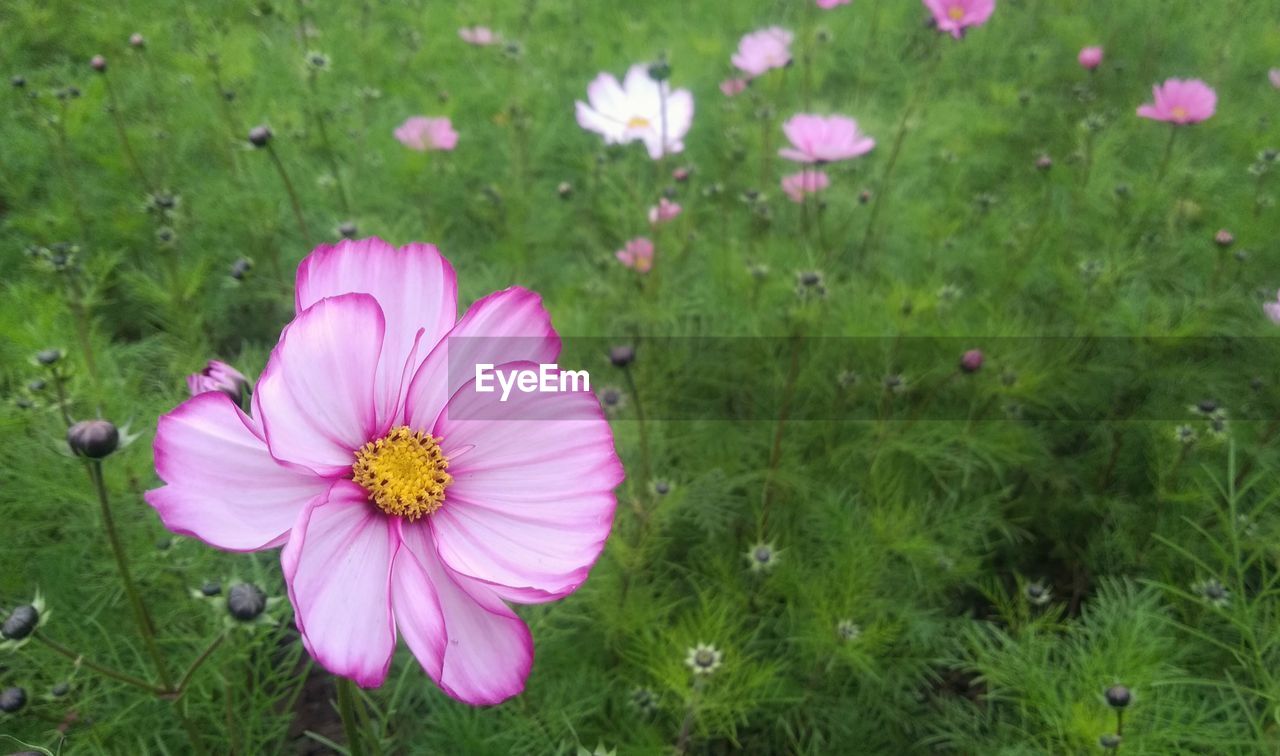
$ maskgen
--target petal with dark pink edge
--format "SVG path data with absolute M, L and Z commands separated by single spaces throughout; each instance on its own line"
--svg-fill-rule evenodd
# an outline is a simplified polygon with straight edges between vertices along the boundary
M 377 396 L 380 420 L 386 420 L 398 407 L 402 387 L 401 378 L 412 355 L 416 335 L 420 329 L 424 331 L 415 363 L 407 367 L 410 376 L 416 371 L 417 364 L 454 325 L 457 319 L 456 276 L 451 266 L 434 245 L 416 243 L 397 248 L 377 238 L 319 246 L 299 264 L 296 281 L 296 310 L 299 314 L 321 299 L 354 292 L 369 294 L 377 300 L 386 321 L 386 333 L 378 371 Z
M 404 423 L 420 431 L 431 428 L 450 397 L 463 385 L 475 377 L 475 365 L 480 363 L 497 364 L 514 361 L 553 362 L 560 352 L 560 341 L 538 294 L 519 287 L 513 287 L 489 295 L 475 302 L 459 322 L 425 359 L 409 386 L 405 399 Z
M 384 317 L 375 299 L 367 294 L 347 294 L 317 301 L 285 328 L 262 374 L 255 396 L 255 406 L 259 409 L 268 446 L 276 459 L 302 465 L 328 477 L 343 476 L 352 464 L 354 452 L 384 430 L 377 417 L 375 379 L 385 328 Z
M 247 551 L 280 545 L 306 502 L 327 488 L 330 483 L 306 470 L 293 469 L 273 459 L 254 420 L 242 412 L 223 392 L 208 392 L 193 397 L 159 419 L 154 445 L 156 472 L 167 485 L 147 492 L 144 499 L 156 509 L 166 527 L 176 533 L 192 536 L 223 550 Z
M 399 545 L 391 519 L 369 503 L 366 492 L 352 481 L 340 480 L 327 493 L 316 497 L 303 509 L 281 554 L 282 567 L 298 627 L 312 656 L 329 672 L 353 679 L 363 687 L 378 687 L 385 679 L 397 641 L 391 608 L 391 566 Z
M 449 471 L 453 478 L 442 507 L 432 515 L 432 529 L 442 561 L 453 570 L 493 585 L 500 597 L 530 604 L 571 594 L 586 579 L 610 532 L 616 501 L 613 490 L 625 477 L 607 424 L 595 395 L 589 392 L 529 393 L 512 392 L 504 403 L 500 393 L 476 393 L 473 381 L 457 392 L 431 432 L 442 438 L 441 449 L 450 461 Z M 535 369 L 529 362 L 498 366 L 500 370 Z
M 398 628 L 430 677 L 450 696 L 473 705 L 494 705 L 522 692 L 533 661 L 533 639 L 526 625 L 506 606 L 490 587 L 450 571 L 437 555 L 426 523 L 402 526 L 402 545 L 396 559 L 393 604 Z

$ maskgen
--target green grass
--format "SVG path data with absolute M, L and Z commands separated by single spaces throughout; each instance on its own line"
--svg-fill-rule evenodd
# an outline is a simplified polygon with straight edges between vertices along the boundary
M 1259 304 L 1280 286 L 1275 164 L 1257 156 L 1280 145 L 1280 97 L 1265 73 L 1280 64 L 1280 7 L 1242 0 L 1000 0 L 991 22 L 957 42 L 926 29 L 920 3 L 864 0 L 824 13 L 799 0 L 430 2 L 424 0 L 59 3 L 10 0 L 0 7 L 0 73 L 23 76 L 0 119 L 0 606 L 25 604 L 38 589 L 50 608 L 45 634 L 97 661 L 152 680 L 155 675 L 116 575 L 92 487 L 65 447 L 59 403 L 32 355 L 48 346 L 65 349 L 71 417 L 105 416 L 138 436 L 104 466 L 116 518 L 171 670 L 183 669 L 226 624 L 218 605 L 190 596 L 205 580 L 252 580 L 283 597 L 277 554 L 231 555 L 167 533 L 141 495 L 156 484 L 150 445 L 156 419 L 185 398 L 184 376 L 217 357 L 256 377 L 292 310 L 292 269 L 309 250 L 270 158 L 244 141 L 250 126 L 270 123 L 314 241 L 333 241 L 343 221 L 394 242 L 435 241 L 455 266 L 464 303 L 515 283 L 540 291 L 574 360 L 629 396 L 613 425 L 628 474 L 612 539 L 583 589 L 559 603 L 521 608 L 538 650 L 526 693 L 496 709 L 471 709 L 440 694 L 402 645 L 385 687 L 362 695 L 371 734 L 392 753 L 571 753 L 600 744 L 623 753 L 992 753 L 1089 753 L 1117 724 L 1101 693 L 1115 682 L 1134 688 L 1121 753 L 1271 753 L 1280 749 L 1280 618 L 1277 614 L 1276 416 L 1280 358 Z M 211 753 L 274 753 L 343 739 L 327 680 L 300 649 L 285 599 L 269 610 L 278 625 L 234 629 L 178 704 Z M 190 753 L 170 702 L 154 700 L 32 643 L 0 656 L 0 686 L 23 685 L 30 705 L 0 719 L 3 746 L 71 753 Z M 819 234 L 778 189 L 780 120 L 803 109 L 803 60 L 729 100 L 717 90 L 740 35 L 774 23 L 797 31 L 796 51 L 811 51 L 812 111 L 851 114 L 879 143 L 869 156 L 834 166 Z M 655 165 L 638 145 L 608 149 L 574 123 L 573 106 L 593 76 L 665 55 L 697 106 L 685 153 Z M 1171 76 L 1203 78 L 1220 93 L 1217 116 L 1180 132 L 1164 176 L 1157 180 L 1169 128 L 1134 116 L 1153 84 Z M 643 213 L 670 186 L 686 212 L 658 234 L 658 267 L 643 283 L 611 258 L 627 239 L 648 232 Z M 410 154 L 390 134 L 412 114 L 448 115 L 462 136 L 451 154 Z M 683 656 L 700 641 L 724 651 L 724 666 L 696 687 Z M 639 342 L 633 389 L 604 356 L 610 343 Z M 517 45 L 473 49 L 455 29 L 488 23 Z M 54 272 L 28 249 L 76 244 L 73 269 Z M 1215 398 L 1232 418 L 1220 438 L 1188 406 Z M 744 555 L 761 538 L 781 550 L 775 570 L 752 573 Z M 108 79 L 145 183 L 128 160 L 108 106 Z M 796 273 L 822 270 L 826 297 L 798 298 Z M 960 351 L 978 347 L 988 360 L 978 375 L 954 376 Z M 1105 44 L 1107 61 L 1090 75 L 1074 59 L 1084 44 Z M 1231 592 L 1225 607 L 1209 605 L 1191 586 L 1213 578 Z M 169 219 L 143 209 L 153 190 L 182 197 Z M 330 56 L 330 70 L 310 76 L 303 61 L 310 49 Z M 827 338 L 789 370 L 793 344 Z M 673 491 L 654 496 L 640 460 Z M 1027 599 L 1031 582 L 1052 592 L 1042 607 Z M 107 79 L 87 66 L 96 52 L 109 58 Z M 1219 227 L 1236 235 L 1230 251 L 1213 245 Z M 835 630 L 847 618 L 861 634 L 843 642 Z M 687 185 L 667 178 L 676 165 L 694 170 Z M 1198 434 L 1185 448 L 1174 437 L 1184 422 Z M 885 392 L 887 375 L 902 374 L 907 390 Z M 242 281 L 228 274 L 241 257 L 253 261 Z M 127 47 L 133 31 L 147 37 L 145 52 Z M 901 155 L 885 179 L 900 125 Z M 632 705 L 642 688 L 656 706 Z M 650 410 L 643 440 L 636 411 Z

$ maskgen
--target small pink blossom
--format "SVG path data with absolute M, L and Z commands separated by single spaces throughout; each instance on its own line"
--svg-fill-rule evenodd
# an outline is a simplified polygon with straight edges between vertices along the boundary
M 719 86 L 720 90 L 726 97 L 732 97 L 742 93 L 746 88 L 749 82 L 745 79 L 739 78 L 733 78 L 723 81 Z
M 1163 84 L 1153 87 L 1153 103 L 1141 105 L 1137 110 L 1137 116 L 1182 125 L 1201 122 L 1212 116 L 1216 110 L 1217 96 L 1215 91 L 1201 80 L 1197 79 L 1184 80 L 1174 78 L 1166 80 Z
M 129 42 L 130 46 L 136 48 L 141 48 L 145 47 L 145 39 L 141 33 L 136 32 L 130 35 Z
M 1280 325 L 1280 291 L 1277 295 L 1277 300 L 1265 302 L 1263 306 L 1264 311 L 1271 321 L 1276 325 Z
M 466 43 L 477 46 L 486 46 L 494 44 L 499 41 L 499 37 L 494 31 L 487 27 L 481 26 L 475 26 L 473 27 L 463 27 L 458 30 L 459 37 Z
M 833 9 L 839 6 L 850 4 L 853 0 L 817 0 L 817 6 L 822 9 Z
M 244 393 L 249 387 L 249 383 L 245 376 L 231 366 L 223 362 L 211 359 L 200 372 L 187 376 L 187 384 L 191 395 L 195 396 L 210 391 L 219 391 L 230 396 L 238 405 Z
M 949 33 L 958 40 L 968 27 L 982 25 L 989 19 L 995 9 L 995 0 L 922 0 L 932 14 L 938 30 Z
M 1082 49 L 1078 55 L 1078 61 L 1081 66 L 1090 70 L 1096 69 L 1100 65 L 1103 60 L 1104 54 L 1103 48 L 1099 46 L 1090 46 Z
M 654 245 L 647 237 L 638 237 L 627 242 L 624 248 L 615 253 L 616 258 L 625 266 L 633 269 L 639 273 L 646 273 L 650 271 L 653 263 Z
M 651 225 L 656 226 L 670 221 L 677 217 L 683 210 L 680 204 L 672 202 L 664 197 L 659 199 L 659 205 L 649 208 L 648 218 Z
M 806 195 L 815 194 L 829 187 L 830 180 L 826 172 L 818 170 L 806 170 L 784 177 L 781 181 L 781 187 L 793 202 L 800 203 L 804 201 Z
M 1273 87 L 1280 89 L 1280 68 L 1274 68 L 1269 70 L 1268 76 L 1269 80 Z
M 395 138 L 408 148 L 418 151 L 440 150 L 450 151 L 455 148 L 458 136 L 447 117 L 434 118 L 422 116 L 414 116 L 409 118 L 394 131 Z
M 871 151 L 875 144 L 875 140 L 859 131 L 857 123 L 854 119 L 839 115 L 825 116 L 806 114 L 792 116 L 782 127 L 792 146 L 779 150 L 779 156 L 801 163 L 824 163 L 854 158 Z
M 790 48 L 793 37 L 791 32 L 779 27 L 770 27 L 745 35 L 741 40 L 737 50 L 731 59 L 732 64 L 752 78 L 759 76 L 772 69 L 781 68 L 790 64 L 792 59 Z

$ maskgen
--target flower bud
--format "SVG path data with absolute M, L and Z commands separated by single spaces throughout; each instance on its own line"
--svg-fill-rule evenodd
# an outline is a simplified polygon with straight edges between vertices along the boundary
M 624 368 L 630 365 L 635 360 L 635 351 L 633 347 L 629 345 L 622 345 L 611 348 L 609 357 L 611 362 L 615 367 Z
M 1108 705 L 1115 709 L 1122 709 L 1128 706 L 1132 699 L 1131 693 L 1130 689 L 1123 685 L 1115 685 L 1105 690 L 1105 697 Z
M 1229 231 L 1225 229 L 1221 229 L 1214 235 L 1214 242 L 1220 247 L 1229 247 L 1234 243 L 1235 239 L 1234 235 Z
M 74 453 L 93 459 L 101 459 L 115 451 L 119 443 L 119 431 L 111 422 L 101 419 L 76 422 L 67 432 L 67 442 Z
M 227 595 L 227 604 L 228 610 L 232 617 L 243 622 L 252 621 L 261 615 L 265 609 L 267 600 L 265 593 L 255 585 L 242 583 L 231 587 Z
M 981 350 L 975 349 L 965 351 L 960 361 L 960 368 L 963 372 L 971 374 L 976 372 L 981 369 L 984 361 L 984 356 Z
M 676 182 L 681 183 L 688 181 L 691 173 L 690 169 L 686 167 L 676 167 L 672 173 L 672 177 Z
M 567 181 L 561 181 L 557 187 L 557 193 L 560 198 L 566 200 L 572 197 L 573 191 L 573 185 Z
M 0 692 L 0 711 L 7 713 L 15 713 L 21 710 L 27 704 L 27 695 L 25 689 L 15 686 L 7 688 Z
M 29 636 L 35 629 L 39 622 L 39 613 L 34 605 L 23 605 L 14 609 L 5 620 L 0 629 L 0 636 L 7 640 L 21 640 Z
M 1053 162 L 1051 157 L 1046 154 L 1042 154 L 1035 160 L 1035 167 L 1042 172 L 1047 171 L 1052 168 Z
M 1112 734 L 1105 734 L 1099 738 L 1099 743 L 1100 747 L 1106 750 L 1115 750 L 1119 748 L 1122 739 L 1120 735 Z
M 130 37 L 129 42 L 130 46 L 134 48 L 145 48 L 145 39 L 141 33 L 134 32 Z
M 212 597 L 220 595 L 222 591 L 220 583 L 216 581 L 207 581 L 201 585 L 200 591 L 204 597 Z
M 341 236 L 346 239 L 354 239 L 358 233 L 358 226 L 352 221 L 347 221 L 342 223 L 338 227 L 338 231 Z
M 246 392 L 249 388 L 249 381 L 238 371 L 233 367 L 223 362 L 216 360 L 210 360 L 200 372 L 188 375 L 186 380 L 190 393 L 194 396 L 211 391 L 219 391 L 230 397 L 235 404 L 240 404 Z
M 664 60 L 660 60 L 649 66 L 648 71 L 650 78 L 657 82 L 661 82 L 670 78 L 671 72 L 671 68 L 668 62 Z
M 36 360 L 41 366 L 52 366 L 61 360 L 63 356 L 63 352 L 59 349 L 53 348 L 37 351 Z
M 11 79 L 11 85 L 15 88 L 23 88 L 26 84 L 26 80 L 24 76 L 18 75 L 14 75 Z
M 260 125 L 251 129 L 248 135 L 248 140 L 254 147 L 258 148 L 267 147 L 273 136 L 273 132 L 268 126 Z
M 229 274 L 235 281 L 243 280 L 252 267 L 252 262 L 246 258 L 239 258 L 231 266 Z
M 671 490 L 671 485 L 669 481 L 663 480 L 658 480 L 653 483 L 654 492 L 662 496 L 666 496 Z
M 90 61 L 90 65 L 93 70 L 100 73 L 105 73 L 107 66 L 107 60 L 101 55 L 94 55 Z
M 70 685 L 68 682 L 64 681 L 58 683 L 53 686 L 50 692 L 51 695 L 56 698 L 60 698 L 66 696 L 70 691 Z

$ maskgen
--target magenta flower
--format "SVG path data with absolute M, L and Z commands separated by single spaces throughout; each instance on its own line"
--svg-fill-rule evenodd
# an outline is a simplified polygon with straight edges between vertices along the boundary
M 781 181 L 781 187 L 793 202 L 799 203 L 804 201 L 806 195 L 819 193 L 829 187 L 830 179 L 824 171 L 807 169 L 799 173 L 784 177 Z
M 790 45 L 794 37 L 790 31 L 777 27 L 770 27 L 746 35 L 741 39 L 738 49 L 731 58 L 732 64 L 752 78 L 759 76 L 772 69 L 785 67 L 791 63 Z
M 857 123 L 854 119 L 838 115 L 826 116 L 799 113 L 783 124 L 783 130 L 793 146 L 779 150 L 779 155 L 787 159 L 804 163 L 824 163 L 857 157 L 870 151 L 875 146 L 875 140 L 859 131 Z
M 555 362 L 561 343 L 537 294 L 515 287 L 483 297 L 457 321 L 455 272 L 433 245 L 413 244 L 398 249 L 376 238 L 318 247 L 298 266 L 295 319 L 285 328 L 258 383 L 250 417 L 219 392 L 201 393 L 160 418 L 154 445 L 157 474 L 167 484 L 145 495 L 169 529 L 229 551 L 250 551 L 282 546 L 283 573 L 306 650 L 326 669 L 369 688 L 384 682 L 399 635 L 427 673 L 447 694 L 473 705 L 497 703 L 521 692 L 532 664 L 532 636 L 506 603 L 543 603 L 565 596 L 581 586 L 609 535 L 622 468 L 599 403 L 588 390 L 502 394 L 478 390 L 474 366 L 490 362 L 503 371 Z
M 1280 68 L 1274 68 L 1269 70 L 1268 76 L 1269 80 L 1273 87 L 1280 89 Z
M 1100 65 L 1103 60 L 1104 54 L 1103 48 L 1099 46 L 1091 46 L 1081 49 L 1078 55 L 1078 61 L 1081 66 L 1089 70 L 1095 69 Z
M 418 151 L 440 150 L 449 151 L 454 149 L 458 140 L 458 135 L 447 116 L 436 118 L 421 116 L 411 116 L 394 131 L 395 138 L 408 148 Z
M 187 376 L 187 384 L 191 395 L 195 396 L 208 391 L 218 391 L 228 395 L 238 404 L 245 391 L 249 388 L 249 381 L 238 371 L 233 367 L 223 362 L 215 360 L 210 360 L 204 369 L 197 373 Z
M 720 90 L 726 97 L 732 97 L 744 92 L 748 84 L 747 79 L 737 78 L 732 78 L 724 81 L 719 85 Z
M 600 73 L 587 89 L 589 103 L 575 102 L 577 122 L 583 128 L 601 135 L 607 144 L 626 144 L 638 140 L 644 143 L 652 159 L 684 151 L 683 139 L 691 127 L 694 110 L 693 94 L 684 89 L 670 91 L 667 82 L 657 82 L 649 75 L 647 66 L 638 63 L 630 68 L 622 85 L 612 74 Z
M 650 271 L 653 263 L 654 247 L 653 243 L 646 237 L 638 237 L 627 242 L 624 248 L 615 252 L 616 258 L 625 266 L 633 269 L 639 273 L 646 273 Z
M 995 0 L 922 0 L 931 13 L 939 31 L 950 33 L 955 38 L 960 39 L 968 27 L 982 25 L 989 19 L 995 9 Z
M 477 46 L 486 46 L 494 44 L 500 41 L 498 35 L 488 27 L 480 26 L 466 27 L 459 28 L 458 33 L 459 37 L 466 43 Z
M 1216 110 L 1217 96 L 1215 91 L 1201 80 L 1195 79 L 1183 80 L 1174 78 L 1166 80 L 1163 84 L 1153 87 L 1154 103 L 1141 105 L 1137 110 L 1137 116 L 1182 125 L 1201 122 L 1212 116 Z
M 1276 301 L 1268 301 L 1263 304 L 1264 311 L 1270 320 L 1276 325 L 1280 325 L 1280 292 L 1278 292 Z
M 817 0 L 817 6 L 822 9 L 832 9 L 842 5 L 850 4 L 853 0 Z
M 682 207 L 677 203 L 671 201 L 664 197 L 659 199 L 659 204 L 650 208 L 648 215 L 649 222 L 653 227 L 670 221 L 677 217 L 682 211 Z

